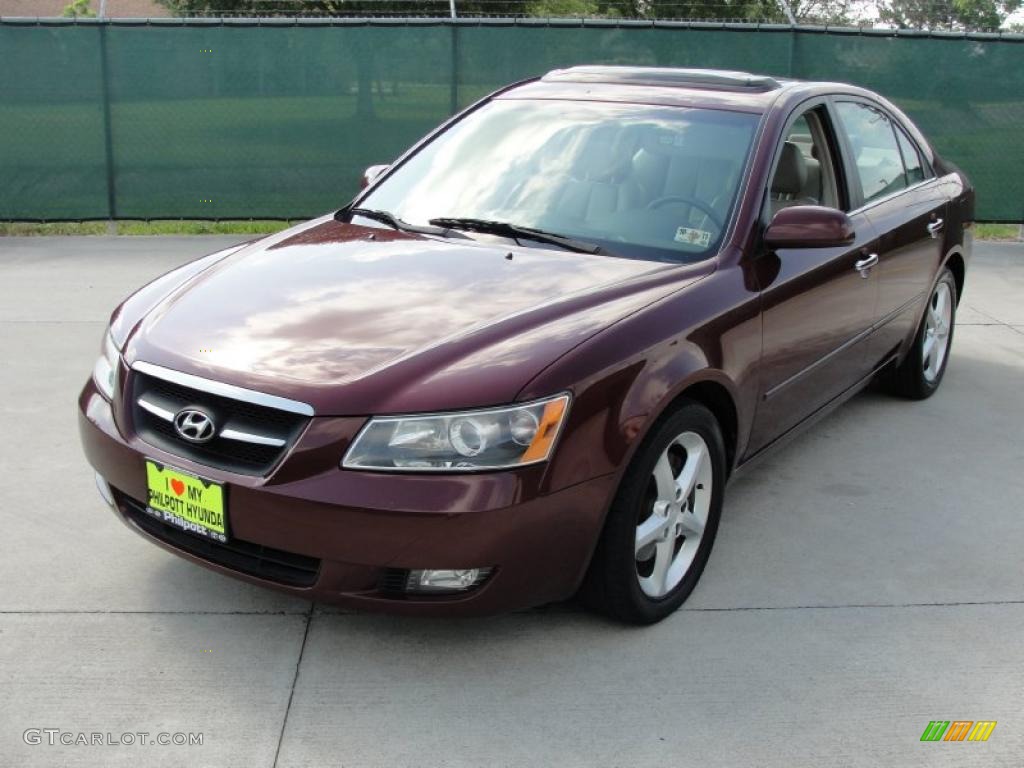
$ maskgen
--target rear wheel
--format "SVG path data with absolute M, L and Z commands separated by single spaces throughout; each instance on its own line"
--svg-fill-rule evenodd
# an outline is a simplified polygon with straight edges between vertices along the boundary
M 631 462 L 611 508 L 587 578 L 584 595 L 591 606 L 619 620 L 643 624 L 656 622 L 675 611 L 692 592 L 707 562 L 719 524 L 726 467 L 724 443 L 718 423 L 708 409 L 698 403 L 686 402 L 655 429 Z
M 897 394 L 914 399 L 924 399 L 931 396 L 939 387 L 947 365 L 954 331 L 957 296 L 956 282 L 951 271 L 947 268 L 942 272 L 931 293 L 927 307 L 913 344 L 906 357 L 889 378 L 890 389 Z

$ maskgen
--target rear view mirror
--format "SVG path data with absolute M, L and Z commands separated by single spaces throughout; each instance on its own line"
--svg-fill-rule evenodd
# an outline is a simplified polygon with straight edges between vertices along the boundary
M 766 229 L 764 235 L 765 244 L 771 248 L 832 247 L 848 245 L 854 241 L 855 234 L 853 225 L 846 213 L 833 208 L 809 205 L 800 205 L 783 208 L 777 212 Z
M 372 183 L 391 166 L 384 164 L 382 165 L 373 165 L 368 167 L 364 172 L 361 182 L 361 188 L 364 189 Z

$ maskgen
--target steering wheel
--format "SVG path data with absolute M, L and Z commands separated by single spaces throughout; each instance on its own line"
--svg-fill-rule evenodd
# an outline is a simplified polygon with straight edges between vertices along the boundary
M 708 205 L 698 200 L 683 196 L 677 195 L 671 195 L 658 198 L 652 201 L 646 206 L 647 210 L 654 210 L 669 204 L 679 202 L 688 204 L 706 214 L 707 216 L 720 232 L 724 229 L 724 225 L 714 210 Z

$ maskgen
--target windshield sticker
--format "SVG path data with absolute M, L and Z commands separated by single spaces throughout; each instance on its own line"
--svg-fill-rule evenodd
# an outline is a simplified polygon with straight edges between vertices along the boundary
M 703 230 L 684 227 L 679 227 L 676 231 L 674 239 L 677 242 L 704 247 L 708 247 L 711 240 L 711 233 Z

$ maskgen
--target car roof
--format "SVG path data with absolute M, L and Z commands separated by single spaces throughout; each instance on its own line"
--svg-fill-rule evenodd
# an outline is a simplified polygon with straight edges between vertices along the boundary
M 861 89 L 843 84 L 804 81 L 731 70 L 615 66 L 577 66 L 552 71 L 540 78 L 510 87 L 495 97 L 502 99 L 558 99 L 653 104 L 672 106 L 713 108 L 756 113 L 763 113 L 778 101 L 788 102 L 795 97 L 804 98 L 820 93 L 846 92 L 874 96 Z

